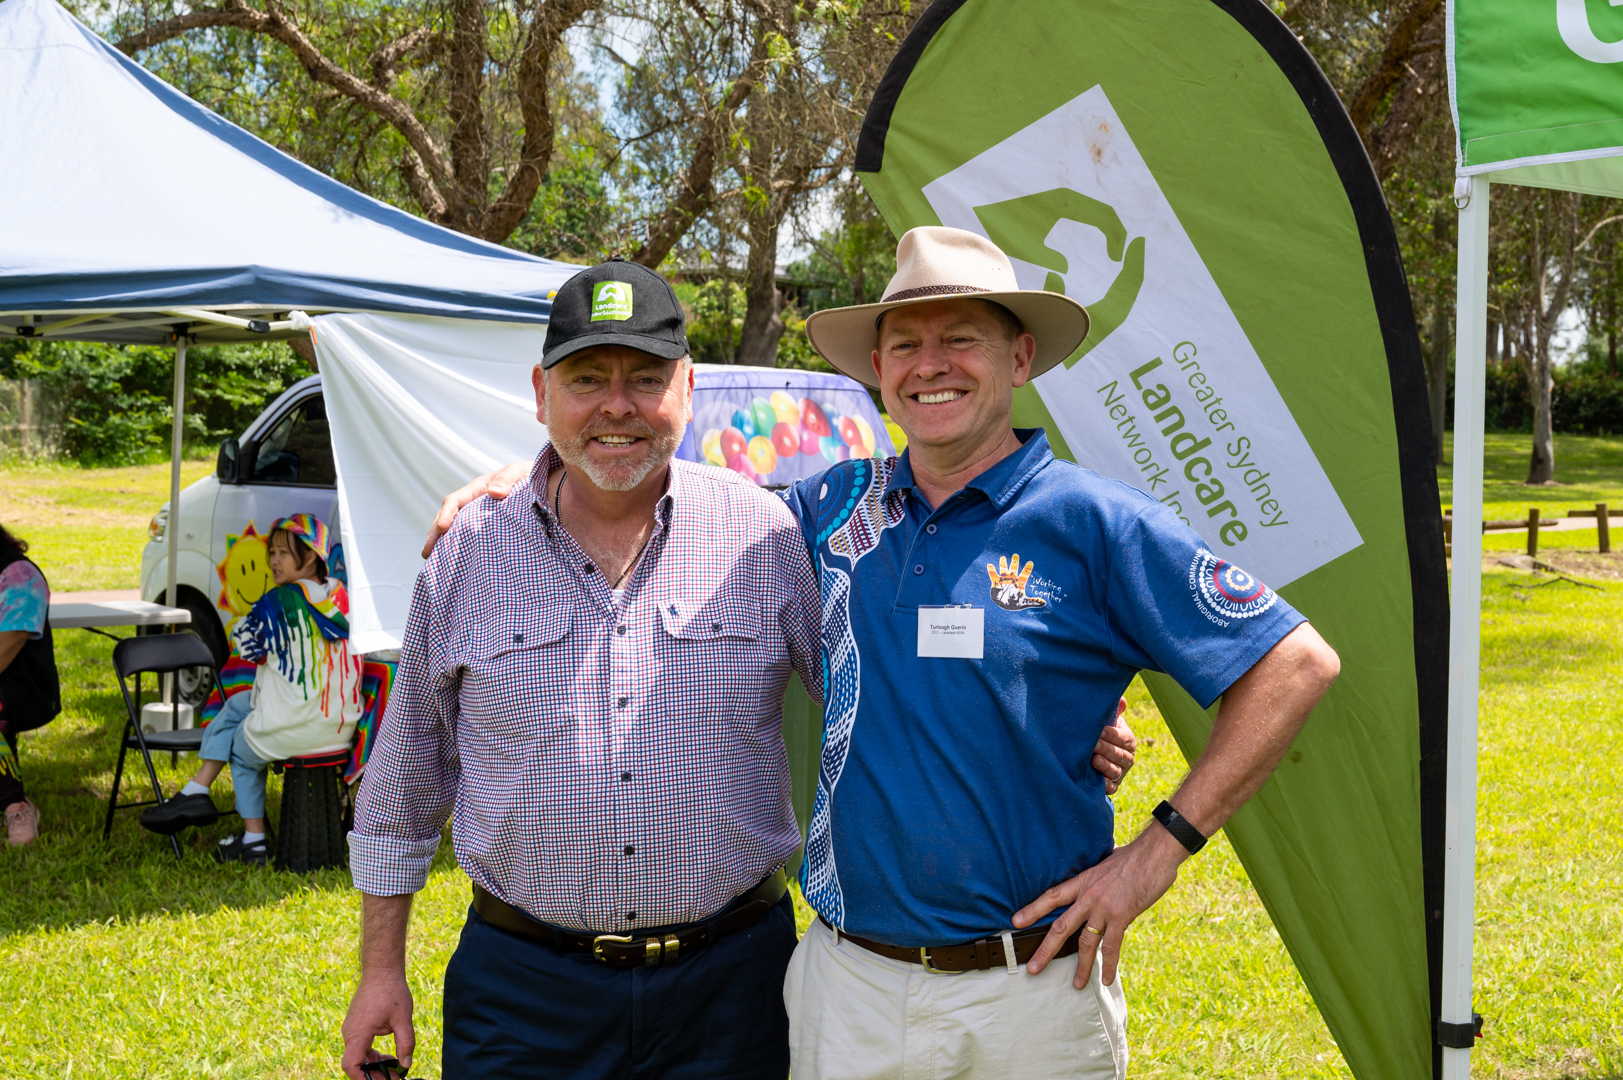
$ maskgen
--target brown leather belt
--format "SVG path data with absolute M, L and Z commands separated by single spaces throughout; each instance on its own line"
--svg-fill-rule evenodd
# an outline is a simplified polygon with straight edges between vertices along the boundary
M 836 931 L 840 940 L 848 941 L 876 954 L 901 962 L 921 964 L 930 972 L 956 974 L 972 970 L 984 970 L 1006 967 L 1008 963 L 1002 935 L 957 945 L 911 948 L 891 945 Z M 1046 926 L 1011 934 L 1016 964 L 1024 964 L 1033 956 L 1050 929 Z M 1053 959 L 1074 955 L 1079 950 L 1079 936 L 1083 931 L 1079 929 L 1066 940 Z M 833 926 L 819 916 L 824 925 L 833 931 Z
M 623 969 L 664 966 L 757 923 L 782 899 L 788 887 L 786 878 L 781 868 L 714 918 L 652 935 L 588 934 L 540 922 L 480 887 L 473 884 L 473 908 L 484 921 L 507 933 L 568 953 L 586 953 L 609 966 Z

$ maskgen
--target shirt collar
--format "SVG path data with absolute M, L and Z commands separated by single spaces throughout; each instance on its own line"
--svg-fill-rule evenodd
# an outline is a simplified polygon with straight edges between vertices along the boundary
M 546 479 L 554 469 L 564 467 L 564 462 L 553 444 L 549 441 L 538 456 L 528 478 L 532 494 L 534 511 L 541 520 L 556 520 L 556 510 L 550 504 L 552 492 L 547 488 Z M 685 486 L 681 461 L 673 459 L 670 464 L 666 488 L 655 509 L 656 527 L 663 528 L 668 522 L 672 508 L 681 497 Z
M 1015 428 L 1015 433 L 1022 443 L 1020 448 L 966 484 L 965 488 L 980 491 L 1001 511 L 1016 498 L 1027 482 L 1055 458 L 1042 428 Z M 916 485 L 911 467 L 910 450 L 904 450 L 886 485 L 885 493 L 915 489 Z

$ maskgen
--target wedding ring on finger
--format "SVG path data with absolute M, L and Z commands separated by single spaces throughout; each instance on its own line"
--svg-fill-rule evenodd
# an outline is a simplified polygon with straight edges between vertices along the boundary
M 1105 931 L 1101 928 L 1097 928 L 1090 924 L 1084 925 L 1084 930 L 1102 939 Z

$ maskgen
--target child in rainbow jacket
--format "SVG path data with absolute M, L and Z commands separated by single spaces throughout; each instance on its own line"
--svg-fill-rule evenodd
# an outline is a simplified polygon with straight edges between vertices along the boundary
M 312 515 L 300 513 L 276 522 L 268 538 L 268 563 L 275 585 L 231 629 L 233 651 L 256 667 L 251 692 L 232 693 L 207 726 L 199 753 L 202 765 L 178 795 L 141 815 L 143 826 L 165 834 L 214 823 L 220 814 L 209 795 L 210 785 L 229 762 L 237 810 L 244 822 L 245 834 L 224 839 L 214 852 L 216 860 L 265 864 L 269 857 L 264 818 L 266 776 L 270 762 L 343 750 L 350 745 L 361 714 L 362 659 L 348 647 L 347 596 L 341 582 L 328 575 L 329 539 L 327 526 Z

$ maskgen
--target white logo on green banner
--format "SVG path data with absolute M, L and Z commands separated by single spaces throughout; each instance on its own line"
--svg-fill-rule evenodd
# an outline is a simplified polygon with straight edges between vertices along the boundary
M 617 281 L 607 281 L 594 284 L 590 321 L 623 321 L 631 318 L 633 311 L 633 290 L 630 284 Z
M 1623 62 L 1623 40 L 1612 42 L 1601 41 L 1592 28 L 1584 0 L 1556 0 L 1556 19 L 1561 38 L 1572 51 L 1584 59 L 1597 63 L 1607 64 Z M 1623 0 L 1613 0 L 1612 6 L 1618 6 Z
M 1361 536 L 1248 339 L 1100 86 L 1095 87 L 926 186 L 923 192 L 943 224 L 986 234 L 1011 256 L 1021 288 L 1060 290 L 1088 306 L 1094 326 L 1079 355 L 1034 383 L 1079 463 L 1145 490 L 1183 518 L 1219 553 L 1277 589 L 1362 544 Z
M 1599 0 L 1473 0 L 1449 5 L 1451 97 L 1458 136 L 1460 173 L 1471 174 L 1557 165 L 1561 168 L 1521 174 L 1512 182 L 1614 195 L 1618 189 L 1615 166 L 1603 163 L 1623 151 L 1623 9 L 1623 1 L 1605 4 Z

